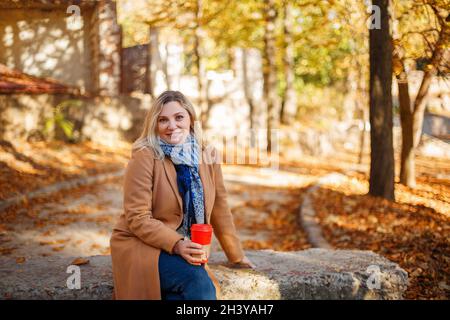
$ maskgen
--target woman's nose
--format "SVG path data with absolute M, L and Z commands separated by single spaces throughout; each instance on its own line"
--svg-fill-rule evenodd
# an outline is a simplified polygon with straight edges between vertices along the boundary
M 169 120 L 169 129 L 176 129 L 177 127 L 176 122 L 173 120 Z

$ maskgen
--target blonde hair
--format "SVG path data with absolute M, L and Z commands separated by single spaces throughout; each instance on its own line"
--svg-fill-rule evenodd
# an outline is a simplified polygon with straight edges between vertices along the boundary
M 154 152 L 158 159 L 164 159 L 164 153 L 160 147 L 158 139 L 157 128 L 157 120 L 165 104 L 173 101 L 177 102 L 189 113 L 190 119 L 190 131 L 196 139 L 203 150 L 206 146 L 206 142 L 202 137 L 200 130 L 195 130 L 194 126 L 197 120 L 197 118 L 194 107 L 188 99 L 179 91 L 165 91 L 154 100 L 151 107 L 147 113 L 143 126 L 143 131 L 137 140 L 133 143 L 132 148 L 133 151 L 139 149 L 150 147 Z

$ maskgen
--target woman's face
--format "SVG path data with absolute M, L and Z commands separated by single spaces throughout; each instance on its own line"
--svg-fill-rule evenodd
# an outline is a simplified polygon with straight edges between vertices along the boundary
M 160 114 L 158 117 L 157 122 L 158 135 L 159 135 L 161 139 L 168 143 L 172 144 L 176 144 L 183 143 L 189 134 L 190 130 L 190 117 L 188 111 L 182 107 L 180 103 L 175 101 L 164 104 L 164 105 Z

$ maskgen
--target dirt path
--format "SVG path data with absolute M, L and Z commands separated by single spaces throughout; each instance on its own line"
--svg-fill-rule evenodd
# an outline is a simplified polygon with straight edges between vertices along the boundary
M 223 168 L 224 176 L 228 193 L 228 202 L 232 211 L 238 234 L 244 249 L 258 249 L 291 250 L 295 248 L 310 248 L 306 236 L 299 228 L 296 219 L 300 205 L 301 195 L 309 184 L 315 181 L 316 177 L 281 170 L 275 171 L 265 168 L 259 168 L 247 166 L 229 166 Z M 216 239 L 212 248 L 216 250 L 221 250 Z
M 37 256 L 61 255 L 66 256 L 83 256 L 103 254 L 109 254 L 109 240 L 114 223 L 122 211 L 122 179 L 118 178 L 108 182 L 85 188 L 74 189 L 56 201 L 38 203 L 29 208 L 20 209 L 15 220 L 0 227 L 0 254 L 22 261 Z M 280 228 L 284 226 L 278 222 L 298 210 L 301 191 L 316 178 L 289 172 L 239 166 L 224 166 L 223 170 L 228 194 L 228 200 L 241 241 L 246 249 L 276 248 L 277 240 L 280 248 L 293 239 L 279 236 Z M 307 247 L 306 237 L 300 231 L 294 240 L 303 243 Z M 221 250 L 218 241 L 213 239 L 213 250 Z M 296 221 L 283 221 L 289 224 L 289 228 L 297 228 Z
M 37 204 L 30 209 L 19 210 L 16 220 L 12 223 L 6 224 L 6 231 L 0 233 L 0 247 L 2 252 L 16 258 L 23 257 L 27 259 L 37 255 L 46 256 L 50 255 L 77 256 L 104 254 L 109 254 L 109 237 L 116 218 L 121 212 L 122 201 L 120 179 L 115 180 L 88 188 L 74 189 L 67 196 L 56 202 Z

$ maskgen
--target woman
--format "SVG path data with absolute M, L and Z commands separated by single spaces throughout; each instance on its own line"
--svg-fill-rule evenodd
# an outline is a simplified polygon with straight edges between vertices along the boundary
M 196 256 L 204 251 L 201 245 L 189 241 L 190 227 L 193 223 L 207 223 L 212 225 L 214 233 L 225 253 L 230 263 L 246 267 L 254 267 L 242 250 L 228 205 L 218 154 L 214 148 L 207 148 L 195 134 L 194 127 L 196 116 L 192 105 L 183 94 L 177 91 L 166 91 L 155 100 L 146 117 L 142 134 L 133 145 L 132 153 L 124 178 L 124 211 L 114 228 L 110 241 L 114 282 L 114 295 L 116 299 L 215 299 L 218 288 L 217 281 L 206 264 L 202 265 Z

